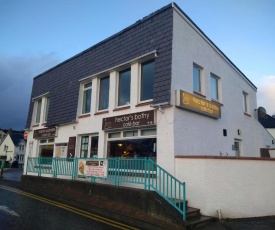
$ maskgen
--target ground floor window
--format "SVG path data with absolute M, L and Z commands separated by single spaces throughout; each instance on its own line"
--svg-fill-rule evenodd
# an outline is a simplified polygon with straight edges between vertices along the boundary
M 80 157 L 83 158 L 87 158 L 95 156 L 97 156 L 98 152 L 98 136 L 92 136 L 88 135 L 86 136 L 82 136 L 81 138 L 81 142 Z
M 54 139 L 44 139 L 39 141 L 39 156 L 42 157 L 52 158 L 53 157 L 54 147 Z
M 108 133 L 107 152 L 107 157 L 122 157 L 133 158 L 146 157 L 157 158 L 157 147 L 156 128 L 150 128 L 152 129 L 132 130 L 123 131 Z
M 156 156 L 156 138 L 146 138 L 144 139 L 139 139 L 125 140 L 109 141 L 108 144 L 108 157 L 125 157 L 129 158 L 134 157 L 134 158 L 143 157 L 148 157 L 155 158 Z

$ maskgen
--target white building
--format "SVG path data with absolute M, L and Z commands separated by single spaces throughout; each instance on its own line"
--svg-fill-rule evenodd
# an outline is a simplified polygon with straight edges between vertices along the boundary
M 23 134 L 15 132 L 11 132 L 6 134 L 4 139 L 3 140 L 0 145 L 0 155 L 1 159 L 7 159 L 5 160 L 9 163 L 11 163 L 14 161 L 18 161 L 18 163 L 21 167 L 24 163 L 24 158 L 26 146 L 26 142 L 23 138 Z
M 27 124 L 28 135 L 27 154 L 30 157 L 81 157 L 88 158 L 94 156 L 101 158 L 110 157 L 154 157 L 159 165 L 184 182 L 186 174 L 180 163 L 183 157 L 260 157 L 260 148 L 275 147 L 272 136 L 262 127 L 257 118 L 256 87 L 230 60 L 182 11 L 176 4 L 169 5 L 146 17 L 118 33 L 34 78 L 32 93 Z M 214 213 L 205 208 L 205 213 Z

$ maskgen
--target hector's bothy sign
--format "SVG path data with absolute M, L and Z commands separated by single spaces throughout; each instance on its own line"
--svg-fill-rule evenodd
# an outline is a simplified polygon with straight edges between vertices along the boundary
M 221 116 L 221 109 L 220 105 L 202 98 L 186 92 L 181 90 L 177 90 L 176 93 L 176 97 L 177 99 L 176 104 L 178 107 L 193 111 L 201 114 L 209 116 L 215 118 L 220 118 Z
M 136 113 L 128 114 L 117 116 L 112 117 L 104 118 L 102 124 L 102 129 L 105 130 L 120 129 L 136 127 L 147 126 L 153 125 L 155 124 L 154 119 L 154 110 L 149 110 L 151 111 L 147 111 Z

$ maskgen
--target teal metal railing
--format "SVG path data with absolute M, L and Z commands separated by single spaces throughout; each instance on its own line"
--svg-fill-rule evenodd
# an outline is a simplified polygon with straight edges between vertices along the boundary
M 183 219 L 186 220 L 186 210 L 185 199 L 186 201 L 185 182 L 180 181 L 157 164 L 153 159 L 149 158 L 96 158 L 96 160 L 108 160 L 108 172 L 106 178 L 91 177 L 91 182 L 95 182 L 97 180 L 104 180 L 112 181 L 116 187 L 123 183 L 139 184 L 143 185 L 145 190 L 154 190 L 183 215 Z M 39 177 L 45 174 L 50 174 L 54 177 L 63 176 L 69 176 L 73 180 L 79 178 L 78 169 L 79 161 L 84 160 L 95 160 L 93 159 L 69 158 L 44 158 L 40 157 L 38 158 L 28 158 L 26 172 L 37 173 Z

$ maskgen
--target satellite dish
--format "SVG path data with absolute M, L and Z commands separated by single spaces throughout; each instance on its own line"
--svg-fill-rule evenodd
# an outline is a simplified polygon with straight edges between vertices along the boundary
M 259 107 L 258 110 L 258 117 L 262 117 L 262 118 L 266 116 L 266 109 L 262 107 Z

